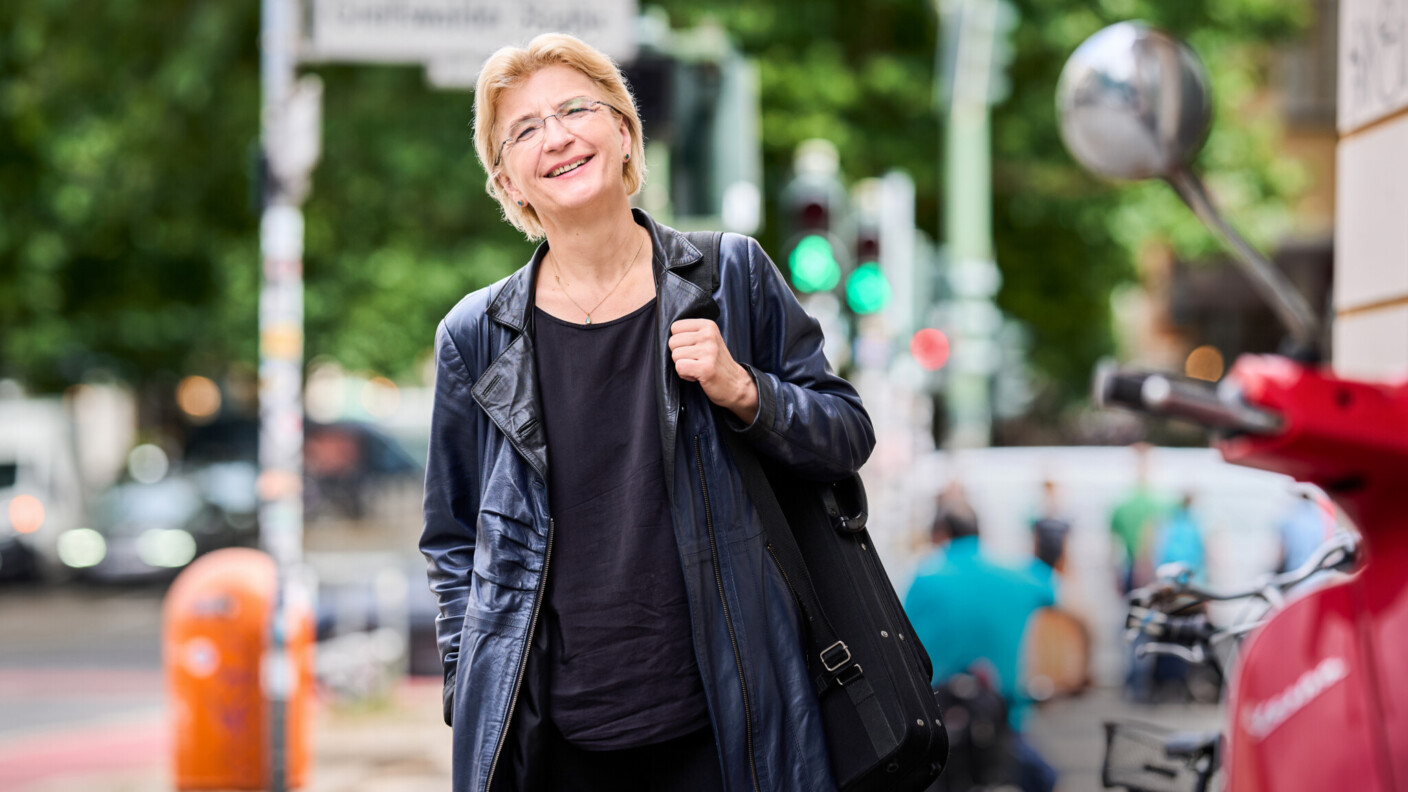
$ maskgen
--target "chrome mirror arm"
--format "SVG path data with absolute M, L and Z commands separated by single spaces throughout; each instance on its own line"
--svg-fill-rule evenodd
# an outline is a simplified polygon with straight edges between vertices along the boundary
M 1286 328 L 1301 352 L 1319 357 L 1320 341 L 1320 323 L 1304 297 L 1285 276 L 1259 251 L 1250 244 L 1227 222 L 1210 198 L 1202 181 L 1189 167 L 1178 167 L 1164 178 L 1201 221 L 1221 240 L 1250 279 L 1253 286 L 1268 303 Z

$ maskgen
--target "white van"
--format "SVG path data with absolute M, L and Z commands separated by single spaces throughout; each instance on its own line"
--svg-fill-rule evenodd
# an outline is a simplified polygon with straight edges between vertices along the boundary
M 85 495 L 78 467 L 73 422 L 59 398 L 25 398 L 21 399 L 0 399 L 0 577 L 9 577 L 16 567 L 31 567 L 45 580 L 56 581 L 64 578 L 66 568 L 58 558 L 57 538 L 65 531 L 82 526 L 85 515 Z

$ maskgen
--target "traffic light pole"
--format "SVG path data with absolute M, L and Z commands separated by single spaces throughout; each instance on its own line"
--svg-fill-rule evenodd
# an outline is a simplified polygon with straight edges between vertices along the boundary
M 991 377 L 996 360 L 987 317 L 996 312 L 991 301 L 1001 281 L 994 260 L 992 220 L 990 109 L 999 8 L 997 0 L 938 0 L 944 25 L 959 25 L 956 35 L 947 36 L 954 66 L 949 94 L 943 154 L 945 183 L 944 224 L 948 250 L 946 275 L 956 298 L 952 313 L 957 318 L 948 381 L 947 400 L 951 429 L 947 443 L 954 448 L 986 446 L 992 441 Z

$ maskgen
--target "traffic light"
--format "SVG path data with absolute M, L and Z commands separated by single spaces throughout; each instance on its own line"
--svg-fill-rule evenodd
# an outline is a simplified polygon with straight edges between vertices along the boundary
M 834 246 L 824 233 L 811 233 L 800 238 L 789 253 L 789 267 L 794 287 L 799 291 L 808 293 L 813 292 L 828 291 L 836 287 L 840 280 L 840 267 Z
M 857 314 L 871 314 L 882 310 L 890 303 L 891 291 L 889 283 L 878 264 L 872 262 L 860 265 L 850 275 L 847 280 L 846 291 L 847 303 L 851 310 Z
M 841 284 L 842 271 L 849 263 L 848 253 L 835 235 L 835 229 L 844 223 L 845 195 L 838 178 L 838 154 L 834 145 L 824 140 L 807 140 L 798 147 L 794 167 L 794 176 L 783 190 L 784 224 L 791 241 L 788 246 L 788 269 L 793 287 L 801 293 L 827 292 Z
M 879 229 L 867 226 L 862 227 L 857 234 L 855 249 L 855 259 L 858 265 L 850 274 L 846 283 L 846 301 L 850 310 L 859 315 L 871 314 L 882 310 L 889 304 L 891 297 L 890 285 L 880 266 Z
M 638 21 L 638 53 L 622 70 L 635 97 L 646 136 L 647 155 L 654 170 L 640 197 L 643 206 L 659 207 L 673 226 L 684 228 L 713 228 L 753 235 L 762 224 L 762 150 L 757 65 L 739 52 L 715 26 L 706 25 L 690 29 L 671 29 L 668 17 L 657 11 L 644 11 Z
M 950 351 L 950 346 L 948 338 L 942 331 L 935 328 L 922 328 L 912 336 L 910 343 L 910 352 L 922 368 L 928 371 L 937 371 L 947 363 Z

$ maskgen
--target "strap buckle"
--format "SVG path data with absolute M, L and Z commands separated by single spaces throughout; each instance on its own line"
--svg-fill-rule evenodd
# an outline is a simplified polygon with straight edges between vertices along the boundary
M 851 654 L 847 645 L 842 641 L 838 640 L 833 644 L 820 652 L 820 658 L 825 669 L 829 672 L 834 672 L 851 660 Z M 845 655 L 834 662 L 828 661 L 828 655 L 839 649 Z
M 835 678 L 836 684 L 843 687 L 859 680 L 863 675 L 863 669 L 859 663 L 855 663 L 845 670 L 837 674 Z

